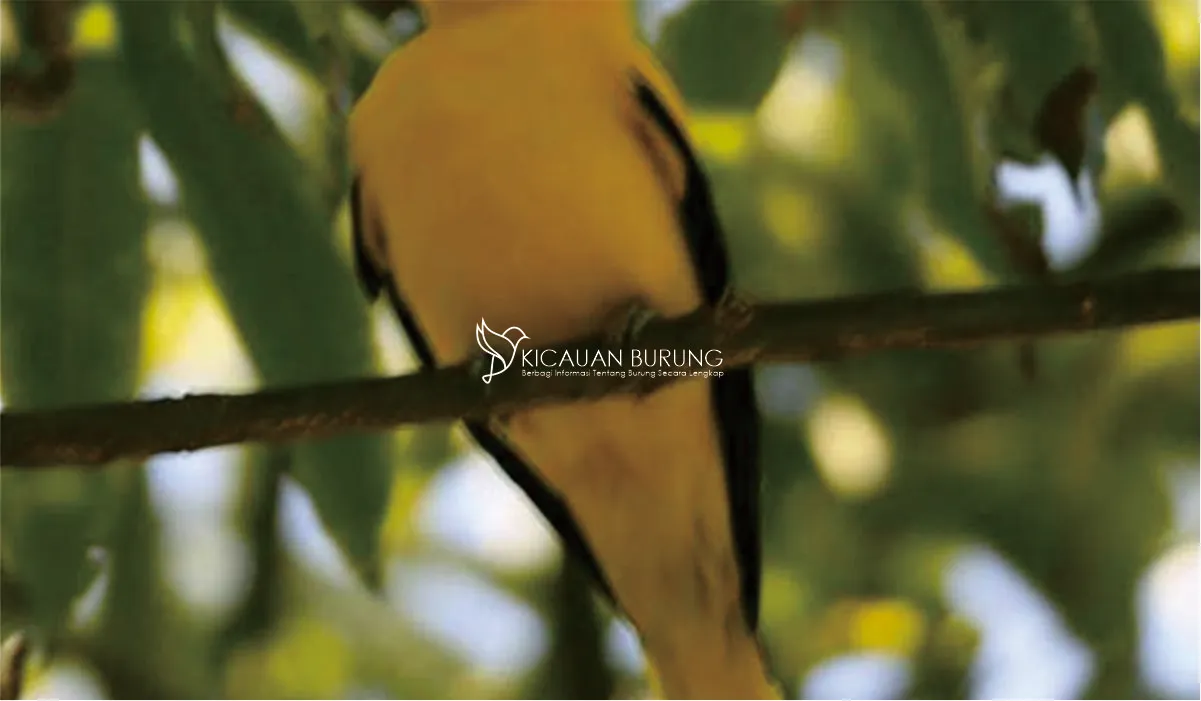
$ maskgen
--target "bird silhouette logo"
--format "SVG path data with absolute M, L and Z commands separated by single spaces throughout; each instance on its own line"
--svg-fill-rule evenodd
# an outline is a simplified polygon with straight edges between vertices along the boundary
M 489 372 L 485 373 L 482 378 L 487 385 L 492 378 L 506 371 L 513 363 L 516 357 L 519 344 L 529 338 L 519 327 L 511 326 L 502 333 L 498 333 L 489 328 L 482 318 L 475 330 L 477 343 L 482 350 L 490 356 Z

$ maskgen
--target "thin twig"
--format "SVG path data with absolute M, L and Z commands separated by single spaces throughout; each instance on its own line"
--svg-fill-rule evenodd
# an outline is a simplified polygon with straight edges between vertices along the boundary
M 279 442 L 324 437 L 353 430 L 380 430 L 402 425 L 501 415 L 538 404 L 593 398 L 618 392 L 647 392 L 676 378 L 603 376 L 532 378 L 510 371 L 485 386 L 475 365 L 467 363 L 393 378 L 376 378 L 296 388 L 267 390 L 247 395 L 203 395 L 36 411 L 11 411 L 0 414 L 0 465 L 28 468 L 62 465 L 97 466 L 121 458 L 139 459 L 157 453 L 192 450 L 247 441 Z M 893 292 L 822 301 L 762 304 L 738 310 L 736 305 L 648 323 L 632 338 L 633 347 L 644 349 L 721 349 L 724 370 L 755 363 L 825 361 L 883 349 L 964 347 L 981 343 L 1197 318 L 1199 306 L 1198 268 L 1140 272 L 1110 279 L 1008 287 L 984 291 L 926 295 L 915 292 Z M 612 348 L 604 337 L 596 336 L 558 347 L 563 350 Z
M 7 638 L 0 647 L 0 699 L 20 699 L 23 689 L 25 661 L 28 653 L 28 642 L 23 632 L 16 632 Z

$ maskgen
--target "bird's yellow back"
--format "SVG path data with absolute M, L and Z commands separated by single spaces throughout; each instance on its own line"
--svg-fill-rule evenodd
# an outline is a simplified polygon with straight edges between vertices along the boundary
M 656 235 L 677 228 L 672 200 L 664 195 L 659 166 L 638 141 L 638 111 L 630 95 L 628 68 L 649 60 L 630 35 L 623 2 L 581 0 L 577 2 L 522 0 L 493 3 L 449 0 L 431 4 L 428 35 L 419 37 L 388 60 L 352 115 L 352 148 L 370 198 L 369 216 L 390 230 L 433 229 L 443 233 L 437 240 L 398 236 L 375 254 L 402 267 L 393 271 L 402 289 L 451 284 L 460 279 L 483 281 L 495 291 L 495 304 L 444 305 L 426 329 L 441 361 L 461 360 L 473 347 L 469 331 L 482 316 L 501 324 L 517 323 L 542 345 L 583 333 L 616 294 L 637 295 L 646 284 L 659 286 L 666 313 L 681 313 L 695 307 L 697 299 L 682 237 Z M 545 285 L 566 274 L 593 278 L 576 280 L 558 300 L 546 300 Z M 571 261 L 591 246 L 592 268 L 577 271 Z M 454 247 L 454 256 L 440 256 L 428 246 Z M 565 245 L 547 246 L 551 235 Z
M 649 84 L 677 120 L 682 117 L 681 100 L 633 34 L 626 3 L 609 0 L 439 0 L 427 6 L 427 30 L 387 61 L 351 116 L 351 143 L 359 182 L 360 236 L 371 265 L 388 274 L 438 364 L 462 361 L 477 352 L 473 330 L 482 319 L 496 329 L 517 325 L 539 346 L 599 331 L 616 308 L 636 298 L 665 316 L 691 312 L 704 302 L 696 265 L 679 214 L 687 175 L 679 148 L 649 116 L 636 98 L 635 81 Z M 669 694 L 772 698 L 751 627 L 743 618 L 723 454 L 708 381 L 687 379 L 644 398 L 619 397 L 519 412 L 503 427 L 503 438 L 552 493 L 562 498 L 602 567 L 617 598 L 639 629 Z M 757 491 L 757 471 L 748 465 L 747 481 Z

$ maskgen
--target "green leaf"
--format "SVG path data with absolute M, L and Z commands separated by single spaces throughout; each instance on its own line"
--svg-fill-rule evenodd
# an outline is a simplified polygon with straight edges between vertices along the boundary
M 116 58 L 89 56 L 77 61 L 75 82 L 60 114 L 41 124 L 24 124 L 9 117 L 3 121 L 0 154 L 3 170 L 0 251 L 0 373 L 7 407 L 29 409 L 132 398 L 136 389 L 141 345 L 141 314 L 148 286 L 145 247 L 147 208 L 138 178 L 138 127 Z M 95 574 L 85 555 L 90 545 L 101 543 L 105 517 L 112 506 L 112 471 L 83 471 L 67 468 L 33 472 L 9 471 L 0 472 L 4 561 L 31 596 L 36 621 L 50 634 L 64 624 L 72 602 Z
M 186 617 L 178 615 L 170 586 L 163 576 L 161 529 L 151 496 L 151 488 L 146 470 L 122 470 L 113 473 L 114 500 L 120 505 L 111 525 L 111 543 L 105 563 L 107 578 L 102 617 L 94 630 L 89 656 L 112 698 L 191 698 L 212 696 L 216 691 L 213 677 L 199 665 L 203 657 L 203 639 L 196 630 L 186 625 Z
M 323 177 L 329 213 L 333 214 L 344 197 L 350 182 L 349 161 L 346 140 L 350 88 L 349 77 L 351 70 L 351 45 L 344 27 L 344 6 L 339 2 L 327 0 L 304 2 L 298 8 L 299 14 L 318 48 L 319 60 L 315 77 L 323 85 L 325 96 L 324 143 L 325 160 Z
M 367 305 L 354 282 L 349 264 L 340 257 L 332 235 L 328 208 L 298 156 L 268 123 L 262 108 L 231 79 L 215 84 L 191 61 L 172 31 L 185 4 L 165 3 L 118 3 L 125 40 L 127 67 L 155 138 L 180 178 L 184 205 L 200 231 L 213 277 L 266 386 L 275 386 L 368 375 L 375 372 Z M 378 583 L 379 529 L 385 514 L 392 472 L 391 441 L 383 434 L 309 442 L 297 447 L 294 475 L 309 494 L 322 521 L 358 573 L 371 585 Z
M 903 99 L 885 71 L 881 69 L 871 49 L 861 47 L 862 43 L 875 43 L 874 26 L 865 18 L 861 18 L 853 12 L 842 27 L 846 70 L 844 81 L 847 99 L 854 105 L 855 161 L 845 166 L 863 180 L 866 189 L 893 202 L 912 195 L 919 176 L 924 173 L 923 161 L 927 155 L 918 151 L 912 133 L 916 127 L 906 112 L 897 109 L 897 101 Z
M 921 285 L 922 274 L 920 257 L 913 238 L 904 233 L 896 202 L 881 198 L 860 198 L 840 197 L 835 187 L 825 198 L 836 211 L 837 229 L 826 236 L 832 261 L 836 261 L 841 273 L 847 281 L 849 290 L 856 291 L 915 289 Z
M 786 58 L 793 36 L 788 24 L 784 19 L 783 4 L 770 0 L 743 0 L 736 2 L 717 0 L 695 0 L 683 10 L 665 21 L 658 44 L 658 53 L 689 105 L 700 108 L 754 110 L 770 90 Z
M 890 2 L 886 3 L 848 3 L 840 13 L 850 53 L 861 53 L 888 85 L 898 113 L 908 119 L 915 144 L 913 151 L 923 161 L 919 166 L 926 202 L 935 221 L 964 244 L 984 269 L 1001 276 L 1013 273 L 1009 252 L 984 215 L 984 205 L 987 200 L 987 175 L 992 165 L 981 158 L 968 126 L 969 107 L 963 80 L 953 69 L 959 59 L 951 42 L 947 20 L 927 2 Z
M 1159 107 L 1169 107 L 1175 103 L 1168 80 L 1164 53 L 1149 5 L 1141 0 L 1091 0 L 1085 4 L 1095 26 L 1100 48 L 1102 88 L 1111 102 L 1121 105 L 1130 100 L 1150 102 Z

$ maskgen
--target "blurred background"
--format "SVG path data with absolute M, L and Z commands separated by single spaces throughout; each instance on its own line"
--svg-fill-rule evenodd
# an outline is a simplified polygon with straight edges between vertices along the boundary
M 765 423 L 765 552 L 763 638 L 790 698 L 1196 698 L 1198 694 L 1198 325 L 1186 323 L 952 351 L 890 352 L 825 364 L 761 366 L 756 377 Z M 0 144 L 0 396 L 8 409 L 224 391 L 414 370 L 416 361 L 385 304 L 367 306 L 349 267 L 344 115 L 387 53 L 422 31 L 421 15 L 405 2 L 41 3 L 3 1 L 4 118 Z M 647 0 L 630 4 L 642 32 L 683 90 L 729 237 L 739 287 L 761 299 L 817 298 L 890 289 L 948 290 L 1198 262 L 1198 8 L 1189 0 L 1016 3 Z M 455 425 L 432 426 L 273 447 L 246 445 L 114 465 L 103 471 L 2 472 L 0 627 L 35 637 L 24 695 L 47 698 L 497 697 L 616 698 L 645 695 L 644 663 L 636 636 L 597 600 L 526 499 Z

